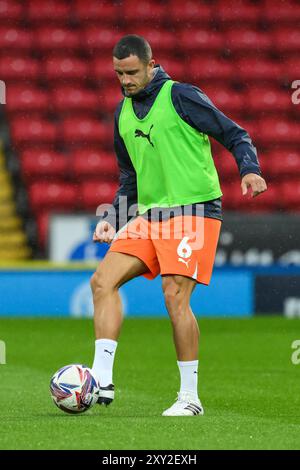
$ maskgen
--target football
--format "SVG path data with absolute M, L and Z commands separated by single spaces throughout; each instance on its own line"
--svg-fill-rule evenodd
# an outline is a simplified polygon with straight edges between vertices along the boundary
M 97 401 L 99 393 L 99 383 L 91 369 L 84 365 L 78 364 L 72 364 L 61 368 L 52 376 L 50 383 L 50 393 L 55 405 L 63 411 L 67 413 L 76 414 L 85 412 L 93 406 Z

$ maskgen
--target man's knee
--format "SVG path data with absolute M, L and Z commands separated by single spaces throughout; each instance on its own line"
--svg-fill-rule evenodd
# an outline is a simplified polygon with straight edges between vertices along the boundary
M 171 317 L 176 317 L 184 313 L 190 301 L 190 296 L 195 284 L 193 280 L 180 276 L 169 276 L 163 277 L 162 284 L 165 302 L 168 311 Z
M 170 315 L 171 314 L 176 312 L 180 312 L 182 305 L 183 297 L 183 293 L 180 284 L 172 276 L 167 278 L 163 278 L 163 284 L 162 284 L 165 302 L 167 308 Z
M 109 277 L 105 275 L 101 268 L 101 263 L 97 270 L 92 276 L 90 282 L 91 288 L 94 296 L 97 294 L 103 294 L 109 291 L 114 289 L 116 287 L 114 281 L 113 283 L 113 279 L 109 279 Z
M 93 295 L 95 291 L 97 286 L 98 281 L 97 276 L 97 272 L 94 272 L 90 279 L 90 285 L 93 293 Z

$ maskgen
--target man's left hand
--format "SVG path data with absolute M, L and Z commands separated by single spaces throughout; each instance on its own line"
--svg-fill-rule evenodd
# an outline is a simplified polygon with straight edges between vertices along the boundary
M 267 186 L 265 181 L 262 177 L 258 175 L 253 173 L 249 173 L 242 178 L 241 185 L 243 197 L 247 194 L 249 186 L 251 188 L 252 192 L 252 197 L 255 197 L 260 194 L 266 191 L 267 190 Z

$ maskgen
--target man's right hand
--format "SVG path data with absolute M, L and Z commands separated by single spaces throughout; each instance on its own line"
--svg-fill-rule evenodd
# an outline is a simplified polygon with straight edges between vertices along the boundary
M 93 235 L 93 241 L 103 243 L 101 242 L 111 243 L 114 237 L 116 232 L 112 225 L 105 221 L 100 221 L 97 225 L 95 231 Z

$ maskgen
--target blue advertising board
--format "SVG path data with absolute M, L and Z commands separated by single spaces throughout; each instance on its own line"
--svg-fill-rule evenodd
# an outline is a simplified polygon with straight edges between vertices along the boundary
M 37 269 L 4 269 L 0 270 L 0 316 L 71 316 L 80 317 L 93 315 L 93 304 L 89 281 L 94 269 L 54 268 L 50 269 L 45 267 Z M 199 285 L 195 290 L 192 297 L 192 309 L 197 316 L 250 316 L 253 312 L 253 275 L 248 269 L 215 269 L 210 287 Z M 120 289 L 125 315 L 132 316 L 166 316 L 167 312 L 164 303 L 160 276 L 152 281 L 140 277 L 129 282 Z

